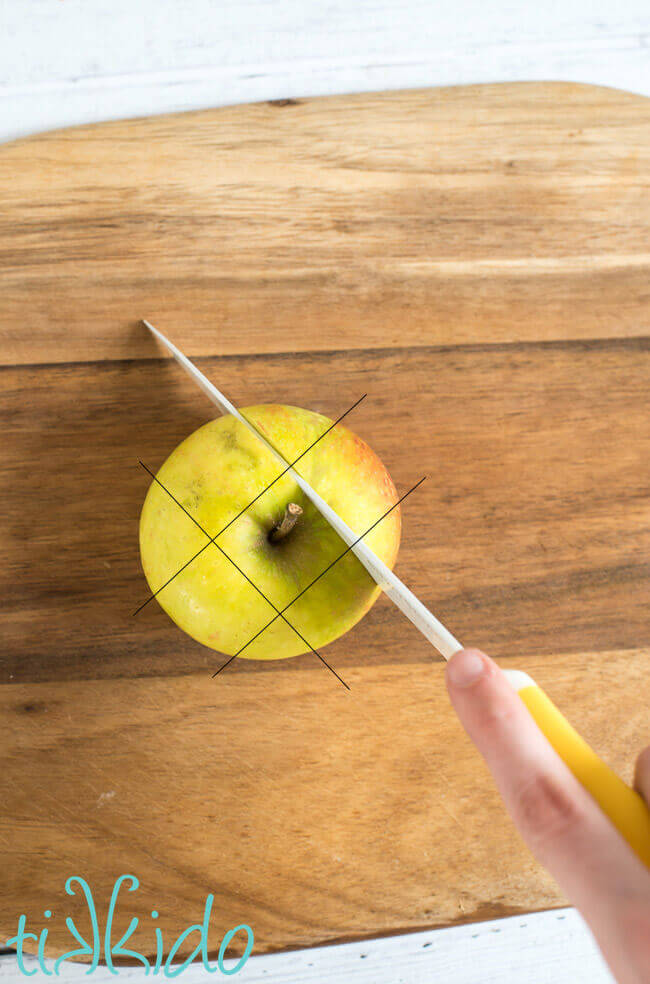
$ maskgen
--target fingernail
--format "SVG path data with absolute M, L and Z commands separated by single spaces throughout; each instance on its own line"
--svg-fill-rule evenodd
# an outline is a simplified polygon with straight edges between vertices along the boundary
M 481 656 L 477 653 L 470 650 L 462 650 L 453 656 L 448 665 L 447 675 L 449 680 L 453 686 L 461 688 L 467 687 L 475 683 L 483 674 L 485 670 L 485 663 Z

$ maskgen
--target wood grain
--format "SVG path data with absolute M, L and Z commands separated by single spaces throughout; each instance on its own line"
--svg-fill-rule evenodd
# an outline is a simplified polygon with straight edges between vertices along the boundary
M 241 405 L 280 401 L 303 405 L 335 418 L 367 391 L 368 397 L 347 421 L 384 459 L 399 489 L 405 491 L 425 474 L 428 481 L 404 504 L 404 537 L 396 571 L 458 635 L 503 656 L 631 647 L 650 640 L 650 534 L 647 497 L 650 486 L 650 341 L 633 339 L 613 341 L 239 357 L 200 360 L 201 368 Z M 140 509 L 150 480 L 137 459 L 156 469 L 180 440 L 212 415 L 212 406 L 172 363 L 153 361 L 7 368 L 0 373 L 0 410 L 4 424 L 4 450 L 0 451 L 0 479 L 7 490 L 3 512 L 5 560 L 0 576 L 4 615 L 2 682 L 172 674 L 219 667 L 223 659 L 182 634 L 154 602 L 134 618 L 131 613 L 149 595 L 139 564 L 137 529 Z M 328 649 L 336 667 L 431 661 L 432 649 L 386 600 L 356 628 Z M 238 661 L 228 672 L 260 672 L 257 662 Z M 261 668 L 276 674 L 288 663 Z
M 83 872 L 90 882 L 103 921 L 114 878 L 127 871 L 139 876 L 141 889 L 121 898 L 115 930 L 123 932 L 134 914 L 142 920 L 131 942 L 144 953 L 156 953 L 150 909 L 160 912 L 159 924 L 169 942 L 191 922 L 200 921 L 207 892 L 215 893 L 212 950 L 229 927 L 245 921 L 255 929 L 256 951 L 528 911 L 562 903 L 562 895 L 529 854 L 508 819 L 485 767 L 449 709 L 440 666 L 383 666 L 350 667 L 351 692 L 331 685 L 319 667 L 302 667 L 278 674 L 221 675 L 218 686 L 204 673 L 164 679 L 54 682 L 0 688 L 0 708 L 6 736 L 0 759 L 7 800 L 0 828 L 3 843 L 11 844 L 11 863 L 3 867 L 2 928 L 14 932 L 19 910 L 40 928 L 43 907 L 50 906 L 50 953 L 70 948 L 62 915 L 75 914 L 80 928 L 89 924 L 82 901 L 64 896 L 63 883 L 70 874 Z M 631 774 L 631 752 L 648 720 L 644 686 L 650 666 L 650 649 L 620 653 L 587 653 L 531 659 L 525 664 L 581 730 L 627 778 Z
M 51 906 L 50 953 L 67 950 L 65 878 L 83 873 L 104 909 L 115 876 L 133 871 L 143 887 L 122 902 L 123 921 L 155 904 L 169 939 L 200 917 L 205 894 L 216 894 L 214 934 L 242 921 L 254 926 L 257 952 L 545 908 L 563 899 L 518 842 L 487 775 L 452 714 L 432 651 L 391 605 L 382 600 L 352 632 L 327 649 L 327 657 L 353 687 L 350 693 L 308 656 L 277 665 L 238 662 L 212 681 L 219 657 L 183 636 L 154 603 L 131 616 L 148 591 L 138 561 L 137 522 L 148 481 L 137 458 L 155 469 L 182 438 L 211 416 L 211 408 L 135 322 L 142 313 L 157 321 L 239 405 L 286 401 L 335 417 L 367 391 L 349 425 L 378 451 L 402 491 L 426 474 L 429 478 L 404 507 L 404 539 L 396 571 L 459 637 L 532 672 L 600 752 L 627 776 L 648 728 L 650 549 L 650 342 L 648 334 L 648 103 L 629 95 L 577 86 L 522 85 L 307 101 L 87 128 L 28 140 L 0 151 L 0 281 L 3 292 L 0 381 L 2 512 L 0 719 L 3 728 L 0 856 L 6 883 L 0 899 L 0 941 L 14 932 L 21 911 L 37 922 Z M 133 944 L 151 954 L 154 933 L 146 920 Z
M 560 83 L 483 86 L 280 102 L 82 128 L 27 139 L 0 149 L 0 286 L 2 293 L 0 363 L 150 357 L 151 345 L 132 330 L 135 319 L 148 316 L 191 354 L 235 354 L 482 342 L 488 325 L 491 341 L 637 336 L 647 334 L 650 203 L 650 101 L 614 90 Z

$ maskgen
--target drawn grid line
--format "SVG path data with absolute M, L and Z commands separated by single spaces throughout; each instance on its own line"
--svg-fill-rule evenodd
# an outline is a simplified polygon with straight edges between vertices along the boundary
M 339 417 L 268 485 L 238 513 L 213 537 L 209 537 L 208 531 L 202 530 L 209 538 L 209 543 L 206 544 L 162 585 L 154 592 L 133 612 L 134 617 L 169 584 L 177 576 L 213 542 L 223 533 L 281 478 L 306 454 L 364 400 L 368 394 L 364 394 Z M 143 467 L 154 479 L 155 476 L 140 459 L 139 462 Z M 190 519 L 194 518 L 187 513 Z
M 273 603 L 257 585 L 216 542 L 216 540 L 303 457 L 342 420 L 365 399 L 368 394 L 364 394 L 335 421 L 270 483 L 220 530 L 216 535 L 212 536 L 143 462 L 139 460 L 141 465 L 153 479 L 169 496 L 208 539 L 208 542 L 142 604 L 132 615 L 135 615 L 213 543 L 219 551 L 274 610 L 277 614 L 214 673 L 213 678 L 221 672 L 273 623 L 280 617 L 349 691 L 350 687 L 324 658 L 286 617 L 284 613 L 340 560 L 348 553 L 403 501 L 409 495 L 424 482 L 425 476 L 421 479 L 401 497 L 361 535 L 343 551 L 281 610 Z

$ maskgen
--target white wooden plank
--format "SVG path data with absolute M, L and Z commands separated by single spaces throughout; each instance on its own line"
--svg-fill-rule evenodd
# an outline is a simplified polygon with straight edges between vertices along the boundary
M 405 87 L 527 79 L 558 78 L 616 86 L 650 95 L 650 6 L 643 0 L 617 4 L 610 0 L 582 0 L 523 5 L 513 0 L 487 5 L 476 0 L 458 0 L 453 5 L 417 0 L 359 0 L 354 5 L 342 0 L 221 0 L 161 0 L 85 0 L 25 0 L 0 6 L 0 140 L 75 123 L 267 99 Z
M 305 60 L 315 67 L 321 62 L 341 59 L 376 63 L 399 52 L 403 58 L 461 49 L 469 62 L 479 46 L 503 46 L 596 43 L 616 47 L 621 38 L 648 34 L 650 23 L 646 0 L 626 0 L 625 4 L 604 0 L 577 0 L 569 5 L 561 0 L 549 0 L 544 4 L 522 4 L 517 0 L 501 0 L 488 6 L 479 0 L 458 0 L 453 4 L 420 0 L 358 0 L 354 5 L 345 0 L 141 0 L 136 5 L 129 0 L 23 0 L 1 6 L 6 46 L 0 66 L 0 82 L 16 84 L 148 71 L 193 69 L 211 65 L 229 66 L 284 65 Z
M 434 931 L 251 958 L 243 969 L 231 978 L 246 984 L 320 984 L 328 980 L 353 984 L 506 984 L 576 984 L 583 981 L 593 984 L 613 984 L 613 980 L 580 917 L 572 908 L 522 917 L 516 917 Z M 101 966 L 87 978 L 83 965 L 67 965 L 63 979 L 70 982 L 89 978 L 94 984 L 106 984 L 117 979 Z M 18 984 L 25 981 L 12 956 L 0 957 L 0 981 L 4 984 Z M 198 984 L 208 978 L 200 964 L 187 969 L 178 978 L 187 984 Z M 143 968 L 120 968 L 118 980 L 133 984 L 146 981 Z M 36 961 L 31 957 L 25 964 L 27 970 L 37 967 Z M 226 962 L 226 968 L 232 968 L 234 962 Z M 224 979 L 218 973 L 213 979 Z

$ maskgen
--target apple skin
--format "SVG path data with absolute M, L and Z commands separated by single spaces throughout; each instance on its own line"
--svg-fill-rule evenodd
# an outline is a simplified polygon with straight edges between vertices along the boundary
M 346 549 L 344 543 L 289 476 L 282 477 L 219 536 L 215 544 L 211 544 L 157 595 L 157 601 L 178 626 L 202 644 L 229 656 L 237 652 L 277 614 L 246 576 L 281 610 Z M 160 481 L 211 536 L 215 535 L 284 470 L 277 460 L 243 424 L 229 415 L 206 423 L 182 442 L 171 454 L 156 474 Z M 303 641 L 280 617 L 241 653 L 241 658 L 265 660 L 288 658 L 326 645 L 350 629 L 370 608 L 381 591 L 358 560 L 350 551 L 287 610 L 286 616 L 307 641 Z M 385 466 L 366 443 L 339 423 L 298 462 L 296 469 L 356 533 L 362 534 L 397 502 L 397 493 Z M 143 570 L 153 593 L 209 541 L 205 535 L 158 484 L 152 481 L 143 505 L 140 521 L 140 547 Z M 295 459 L 333 423 L 321 414 L 289 405 L 258 405 L 241 411 L 290 462 Z M 396 560 L 401 534 L 400 510 L 398 506 L 369 533 L 364 542 L 391 568 Z M 296 503 L 304 510 L 295 527 L 280 542 L 270 542 L 269 533 L 280 522 L 289 503 Z

